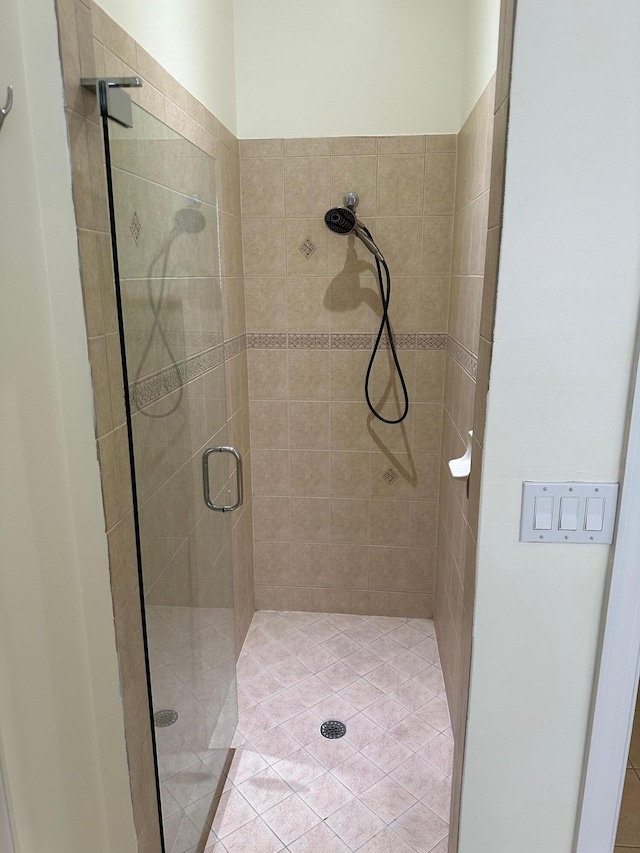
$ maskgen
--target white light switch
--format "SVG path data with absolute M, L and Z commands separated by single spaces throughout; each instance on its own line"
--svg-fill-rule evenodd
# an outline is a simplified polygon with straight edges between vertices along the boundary
M 520 541 L 524 542 L 578 544 L 610 544 L 613 540 L 617 509 L 618 483 L 581 483 L 577 482 L 549 483 L 524 482 L 523 489 Z
M 579 499 L 574 497 L 561 497 L 560 507 L 559 528 L 561 530 L 574 531 L 578 529 L 578 517 Z
M 551 530 L 553 522 L 554 497 L 538 497 L 535 499 L 534 518 L 534 530 Z
M 591 497 L 586 499 L 585 522 L 584 529 L 587 531 L 602 531 L 604 522 L 606 502 L 604 498 L 595 498 Z

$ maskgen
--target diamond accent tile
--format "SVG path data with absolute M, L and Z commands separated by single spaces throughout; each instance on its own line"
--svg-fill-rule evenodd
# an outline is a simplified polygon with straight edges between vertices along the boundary
M 134 211 L 129 225 L 130 231 L 134 240 L 136 246 L 138 246 L 142 231 L 142 225 L 140 220 L 136 211 Z
M 398 479 L 399 475 L 397 471 L 391 467 L 383 473 L 382 478 L 390 485 L 394 483 Z
M 306 238 L 298 247 L 300 252 L 307 258 L 309 258 L 313 255 L 317 248 L 310 238 Z

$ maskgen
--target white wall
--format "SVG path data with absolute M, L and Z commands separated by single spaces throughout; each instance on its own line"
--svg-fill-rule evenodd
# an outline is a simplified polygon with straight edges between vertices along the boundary
M 365 4 L 320 3 L 313 0 L 141 0 L 101 0 L 101 6 L 172 74 L 241 138 L 432 133 L 456 133 L 495 71 L 500 0 L 370 0 Z
M 459 130 L 465 21 L 465 0 L 369 0 L 365 3 L 323 2 L 311 0 L 234 0 L 236 68 L 239 136 L 243 138 L 438 133 L 454 133 Z
M 232 132 L 237 133 L 233 21 L 233 0 L 100 0 L 101 7 L 153 56 L 184 86 L 224 123 Z
M 570 853 L 572 848 L 609 555 L 608 547 L 519 544 L 518 535 L 522 480 L 619 479 L 640 295 L 640 104 L 636 94 L 640 72 L 640 7 L 636 0 L 620 0 L 613 15 L 608 1 L 518 0 L 502 250 L 484 462 L 469 721 L 462 804 L 460 853 Z
M 460 108 L 461 112 L 460 125 L 464 124 L 473 107 L 486 87 L 496 69 L 500 16 L 500 0 L 467 0 L 465 41 L 464 48 L 464 62 Z
M 0 133 L 0 383 L 2 390 L 2 438 L 0 452 L 0 736 L 19 853 L 132 853 L 136 848 L 128 780 L 106 546 L 93 425 L 90 380 L 83 310 L 54 4 L 49 0 L 6 0 L 0 30 L 0 84 L 15 86 L 15 104 Z

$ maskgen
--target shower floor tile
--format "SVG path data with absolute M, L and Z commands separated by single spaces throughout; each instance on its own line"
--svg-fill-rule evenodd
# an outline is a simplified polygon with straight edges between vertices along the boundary
M 427 620 L 261 611 L 255 614 L 238 665 L 238 688 L 242 697 L 234 756 L 224 790 L 234 795 L 234 811 L 244 822 L 231 833 L 212 831 L 206 853 L 269 853 L 280 850 L 296 853 L 439 853 L 446 848 L 453 753 L 450 726 L 433 622 Z M 318 730 L 325 719 L 340 719 L 348 726 L 344 739 L 328 740 Z

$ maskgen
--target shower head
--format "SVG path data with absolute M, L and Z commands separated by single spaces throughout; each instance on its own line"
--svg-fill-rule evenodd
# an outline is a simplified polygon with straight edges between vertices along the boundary
M 202 232 L 206 225 L 206 218 L 201 212 L 193 207 L 186 207 L 179 210 L 175 213 L 174 220 L 176 229 L 182 233 L 196 234 Z
M 353 232 L 381 262 L 384 260 L 382 254 L 371 237 L 367 233 L 353 211 L 347 208 L 342 207 L 340 208 L 332 208 L 326 213 L 324 218 L 327 226 L 333 233 L 344 235 Z
M 346 208 L 331 208 L 325 215 L 325 222 L 328 228 L 335 233 L 340 234 L 347 234 L 354 230 L 357 224 L 357 219 L 355 214 L 350 210 Z

